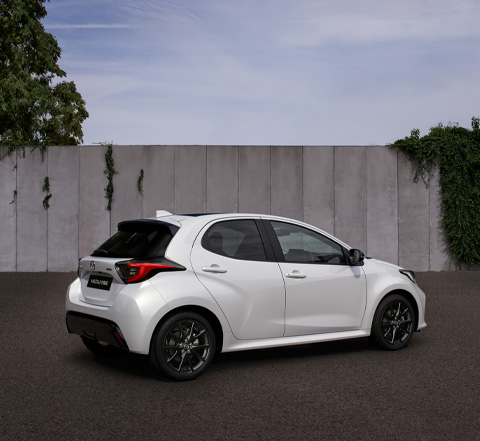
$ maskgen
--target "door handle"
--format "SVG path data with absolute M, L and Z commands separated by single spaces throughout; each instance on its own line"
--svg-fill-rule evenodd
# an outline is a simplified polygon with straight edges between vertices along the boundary
M 307 277 L 305 274 L 302 274 L 297 271 L 293 271 L 292 273 L 286 273 L 285 276 L 289 278 L 298 279 L 303 279 Z
M 219 267 L 220 266 L 214 264 L 208 267 L 202 267 L 202 271 L 212 273 L 225 273 L 228 271 L 225 269 L 223 269 Z

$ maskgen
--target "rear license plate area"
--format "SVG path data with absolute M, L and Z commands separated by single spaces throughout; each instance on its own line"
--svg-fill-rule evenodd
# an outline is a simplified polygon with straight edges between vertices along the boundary
M 88 282 L 87 287 L 92 288 L 104 290 L 109 290 L 111 286 L 112 282 L 113 279 L 110 277 L 98 275 L 90 275 Z

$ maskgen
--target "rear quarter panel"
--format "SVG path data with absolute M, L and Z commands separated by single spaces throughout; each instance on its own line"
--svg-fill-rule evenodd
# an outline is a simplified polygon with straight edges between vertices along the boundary
M 220 323 L 224 332 L 231 332 L 230 327 L 223 313 L 211 295 L 201 283 L 195 274 L 192 270 L 188 270 L 168 273 L 163 273 L 158 276 L 151 279 L 151 283 L 165 301 L 170 311 L 180 308 L 188 309 L 188 306 L 196 306 L 204 308 L 208 310 L 216 316 Z M 165 314 L 161 312 L 154 314 L 146 329 L 146 334 L 152 335 L 156 326 L 161 320 Z

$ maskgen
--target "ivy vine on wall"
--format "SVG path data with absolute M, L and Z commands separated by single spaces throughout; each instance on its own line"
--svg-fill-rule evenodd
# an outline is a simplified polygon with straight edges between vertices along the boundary
M 13 191 L 13 198 L 11 202 L 9 203 L 12 204 L 16 204 L 17 200 L 17 191 L 15 188 Z
M 50 189 L 49 178 L 47 175 L 44 179 L 44 184 L 42 189 L 46 194 L 43 200 L 43 206 L 45 210 L 48 210 L 50 206 L 49 201 L 52 196 L 51 192 L 50 194 Z
M 117 172 L 115 169 L 114 164 L 112 144 L 109 144 L 105 155 L 106 167 L 104 172 L 107 176 L 107 185 L 104 190 L 105 192 L 105 196 L 108 202 L 106 209 L 111 212 L 114 190 L 113 181 L 113 177 Z
M 143 188 L 144 172 L 143 167 L 140 172 L 139 177 L 137 183 L 137 188 L 139 193 L 143 196 Z
M 434 170 L 438 168 L 440 173 L 440 181 L 443 215 L 442 223 L 445 228 L 451 251 L 459 260 L 468 264 L 480 264 L 480 118 L 472 117 L 471 129 L 459 127 L 458 124 L 439 125 L 430 129 L 429 134 L 421 137 L 418 129 L 411 130 L 411 135 L 395 142 L 393 146 L 406 154 L 408 158 L 416 164 L 415 179 L 425 176 L 429 177 Z

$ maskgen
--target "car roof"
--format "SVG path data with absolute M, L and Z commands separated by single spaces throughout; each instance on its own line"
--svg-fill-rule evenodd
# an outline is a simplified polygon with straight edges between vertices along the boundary
M 264 218 L 295 222 L 296 223 L 302 223 L 301 221 L 273 215 L 254 213 L 239 213 L 235 212 L 213 213 L 196 213 L 174 214 L 164 211 L 157 211 L 157 217 L 147 218 L 150 220 L 157 220 L 175 223 L 180 225 L 197 223 L 206 224 L 213 220 L 232 218 Z
M 216 220 L 238 218 L 252 218 L 272 220 L 296 224 L 307 228 L 316 230 L 320 233 L 332 239 L 349 250 L 351 247 L 336 237 L 318 227 L 299 220 L 270 214 L 225 212 L 226 213 L 209 213 L 175 214 L 162 210 L 158 210 L 156 214 L 158 216 L 148 219 L 160 221 L 170 222 L 178 226 L 183 226 L 198 231 L 211 222 Z

